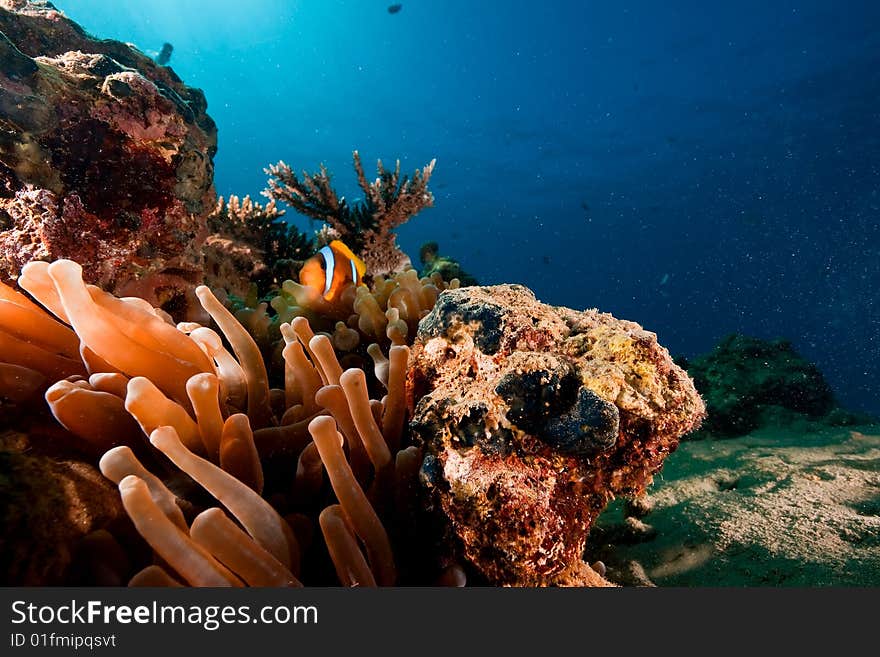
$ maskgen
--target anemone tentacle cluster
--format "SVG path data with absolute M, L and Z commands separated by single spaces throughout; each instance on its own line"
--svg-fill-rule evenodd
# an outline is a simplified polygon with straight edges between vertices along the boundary
M 283 370 L 281 388 L 270 387 L 270 372 L 254 338 L 205 285 L 196 289 L 196 297 L 219 331 L 190 321 L 174 325 L 168 315 L 137 298 L 118 298 L 84 282 L 80 265 L 63 259 L 52 263 L 34 262 L 25 265 L 18 285 L 41 305 L 7 285 L 0 286 L 0 339 L 4 345 L 0 375 L 0 398 L 24 400 L 42 391 L 56 421 L 81 441 L 81 449 L 99 459 L 101 473 L 117 484 L 122 503 L 138 534 L 161 560 L 118 575 L 137 585 L 300 585 L 305 578 L 302 563 L 319 528 L 339 581 L 347 585 L 396 584 L 395 558 L 386 525 L 397 523 L 408 510 L 397 491 L 412 487 L 421 462 L 420 449 L 402 444 L 406 421 L 405 384 L 410 349 L 404 341 L 408 325 L 429 311 L 438 292 L 433 282 L 400 275 L 400 282 L 382 281 L 361 315 L 354 312 L 354 293 L 349 293 L 350 324 L 357 326 L 364 316 L 368 333 L 336 326 L 331 334 L 314 332 L 308 320 L 299 315 L 279 324 Z M 365 350 L 372 358 L 374 375 L 369 382 L 363 368 L 342 368 L 333 343 L 359 342 L 361 334 L 377 338 Z M 172 491 L 170 472 L 188 476 L 189 492 Z M 416 295 L 394 306 L 388 299 Z

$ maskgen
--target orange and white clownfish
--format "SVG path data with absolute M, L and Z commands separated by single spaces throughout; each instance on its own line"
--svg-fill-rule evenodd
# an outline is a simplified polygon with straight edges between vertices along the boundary
M 366 271 L 366 267 L 363 261 L 354 254 L 349 247 L 339 240 L 333 240 L 305 262 L 299 273 L 300 283 L 315 290 L 319 291 L 326 301 L 331 301 L 350 283 L 357 285 L 362 283 L 362 278 Z

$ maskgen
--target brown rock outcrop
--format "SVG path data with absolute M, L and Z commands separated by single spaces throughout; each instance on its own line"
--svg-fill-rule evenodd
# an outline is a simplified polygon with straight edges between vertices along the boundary
M 0 0 L 0 257 L 0 279 L 11 281 L 27 261 L 71 258 L 82 264 L 89 281 L 117 294 L 142 296 L 155 304 L 177 311 L 190 304 L 192 285 L 202 282 L 202 244 L 206 235 L 205 217 L 214 208 L 213 156 L 216 151 L 216 127 L 206 112 L 207 103 L 201 91 L 185 86 L 170 68 L 160 66 L 131 46 L 116 41 L 94 39 L 47 2 Z
M 592 309 L 582 312 L 541 304 L 521 285 L 503 285 L 491 287 L 470 287 L 442 292 L 432 312 L 420 323 L 409 378 L 410 403 L 414 414 L 411 426 L 427 451 L 421 475 L 435 508 L 448 518 L 448 548 L 451 558 L 465 560 L 492 584 L 531 585 L 595 583 L 595 578 L 576 574 L 585 570 L 581 559 L 590 525 L 614 496 L 639 494 L 683 435 L 696 427 L 704 416 L 704 405 L 687 374 L 675 364 L 653 334 L 635 324 Z
M 107 526 L 125 516 L 115 486 L 101 475 L 95 467 L 77 459 L 62 457 L 55 458 L 33 451 L 25 435 L 0 431 L 0 520 L 3 530 L 0 540 L 0 563 L 3 585 L 29 586 L 66 584 L 71 574 L 70 569 L 81 541 L 94 531 Z

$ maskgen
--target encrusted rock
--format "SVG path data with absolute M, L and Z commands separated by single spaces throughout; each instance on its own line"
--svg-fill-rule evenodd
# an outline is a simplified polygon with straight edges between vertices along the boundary
M 291 278 L 302 262 L 314 253 L 314 244 L 294 226 L 283 220 L 284 210 L 278 209 L 274 201 L 262 206 L 246 196 L 242 199 L 232 195 L 227 201 L 222 196 L 207 219 L 209 234 L 204 245 L 205 263 L 205 284 L 214 289 L 220 288 L 242 299 L 250 293 L 252 285 L 256 285 L 259 295 L 281 286 L 284 280 Z
M 115 486 L 91 465 L 73 458 L 55 458 L 32 452 L 23 434 L 3 431 L 0 435 L 0 520 L 3 530 L 0 540 L 0 580 L 5 585 L 59 585 L 68 583 L 70 568 L 80 541 L 94 531 L 107 526 L 125 515 Z
M 611 498 L 642 493 L 682 435 L 698 426 L 704 415 L 704 405 L 687 375 L 657 342 L 656 336 L 637 325 L 594 310 L 579 311 L 542 304 L 523 286 L 507 285 L 490 287 L 470 287 L 442 292 L 433 311 L 421 321 L 408 382 L 409 402 L 414 413 L 411 426 L 426 450 L 421 476 L 435 508 L 447 517 L 449 558 L 463 559 L 490 583 L 514 585 L 595 584 L 603 579 L 581 562 L 584 545 L 592 523 Z
M 120 295 L 137 295 L 176 311 L 193 300 L 187 294 L 202 278 L 202 243 L 206 234 L 205 217 L 214 205 L 212 157 L 216 151 L 216 125 L 206 113 L 206 102 L 200 90 L 186 87 L 170 68 L 159 66 L 132 46 L 115 41 L 94 39 L 47 2 L 0 0 L 0 257 L 0 278 L 9 281 L 31 260 L 73 259 L 82 264 L 89 281 Z

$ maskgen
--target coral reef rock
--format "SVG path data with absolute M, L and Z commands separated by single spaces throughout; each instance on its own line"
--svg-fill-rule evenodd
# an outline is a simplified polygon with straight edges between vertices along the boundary
M 204 244 L 205 264 L 205 284 L 214 289 L 222 288 L 228 293 L 243 298 L 249 294 L 251 285 L 255 284 L 262 294 L 278 288 L 316 250 L 313 242 L 296 228 L 282 219 L 285 211 L 277 209 L 273 200 L 264 206 L 252 201 L 247 195 L 242 199 L 232 195 L 227 201 L 221 196 L 207 220 L 209 234 Z
M 691 381 L 651 333 L 636 324 L 593 310 L 581 312 L 540 303 L 528 289 L 517 285 L 452 289 L 441 294 L 432 312 L 420 322 L 408 380 L 408 400 L 413 413 L 411 428 L 426 450 L 421 475 L 433 508 L 448 517 L 446 540 L 451 560 L 463 559 L 489 583 L 509 585 L 532 585 L 592 583 L 587 575 L 571 576 L 585 568 L 581 557 L 592 522 L 613 497 L 641 493 L 683 436 L 700 424 L 705 408 Z
M 55 585 L 67 583 L 76 554 L 77 545 L 90 533 L 109 524 L 124 514 L 114 486 L 91 465 L 75 459 L 49 457 L 32 451 L 23 434 L 3 431 L 0 435 L 0 520 L 4 529 L 0 541 L 0 568 L 4 585 Z
M 432 241 L 423 244 L 420 248 L 420 261 L 423 266 L 420 275 L 424 277 L 429 277 L 436 273 L 444 280 L 458 279 L 462 287 L 475 285 L 479 285 L 478 280 L 464 270 L 458 262 L 451 257 L 439 255 L 439 246 L 437 242 Z
M 732 334 L 724 338 L 710 353 L 680 364 L 685 367 L 705 399 L 709 415 L 699 434 L 720 437 L 743 435 L 761 426 L 772 424 L 788 424 L 794 420 L 792 414 L 816 418 L 828 416 L 836 407 L 832 391 L 818 368 L 801 357 L 787 340 L 768 341 L 738 334 Z M 827 418 L 830 424 L 847 424 L 847 414 L 840 409 Z
M 71 258 L 83 265 L 89 281 L 118 294 L 141 296 L 165 308 L 192 303 L 191 290 L 202 278 L 201 244 L 206 234 L 205 217 L 214 207 L 213 156 L 216 151 L 216 125 L 206 113 L 207 104 L 201 91 L 185 86 L 170 68 L 162 67 L 126 43 L 92 38 L 47 2 L 0 0 L 0 259 L 0 279 L 12 281 L 27 261 Z

